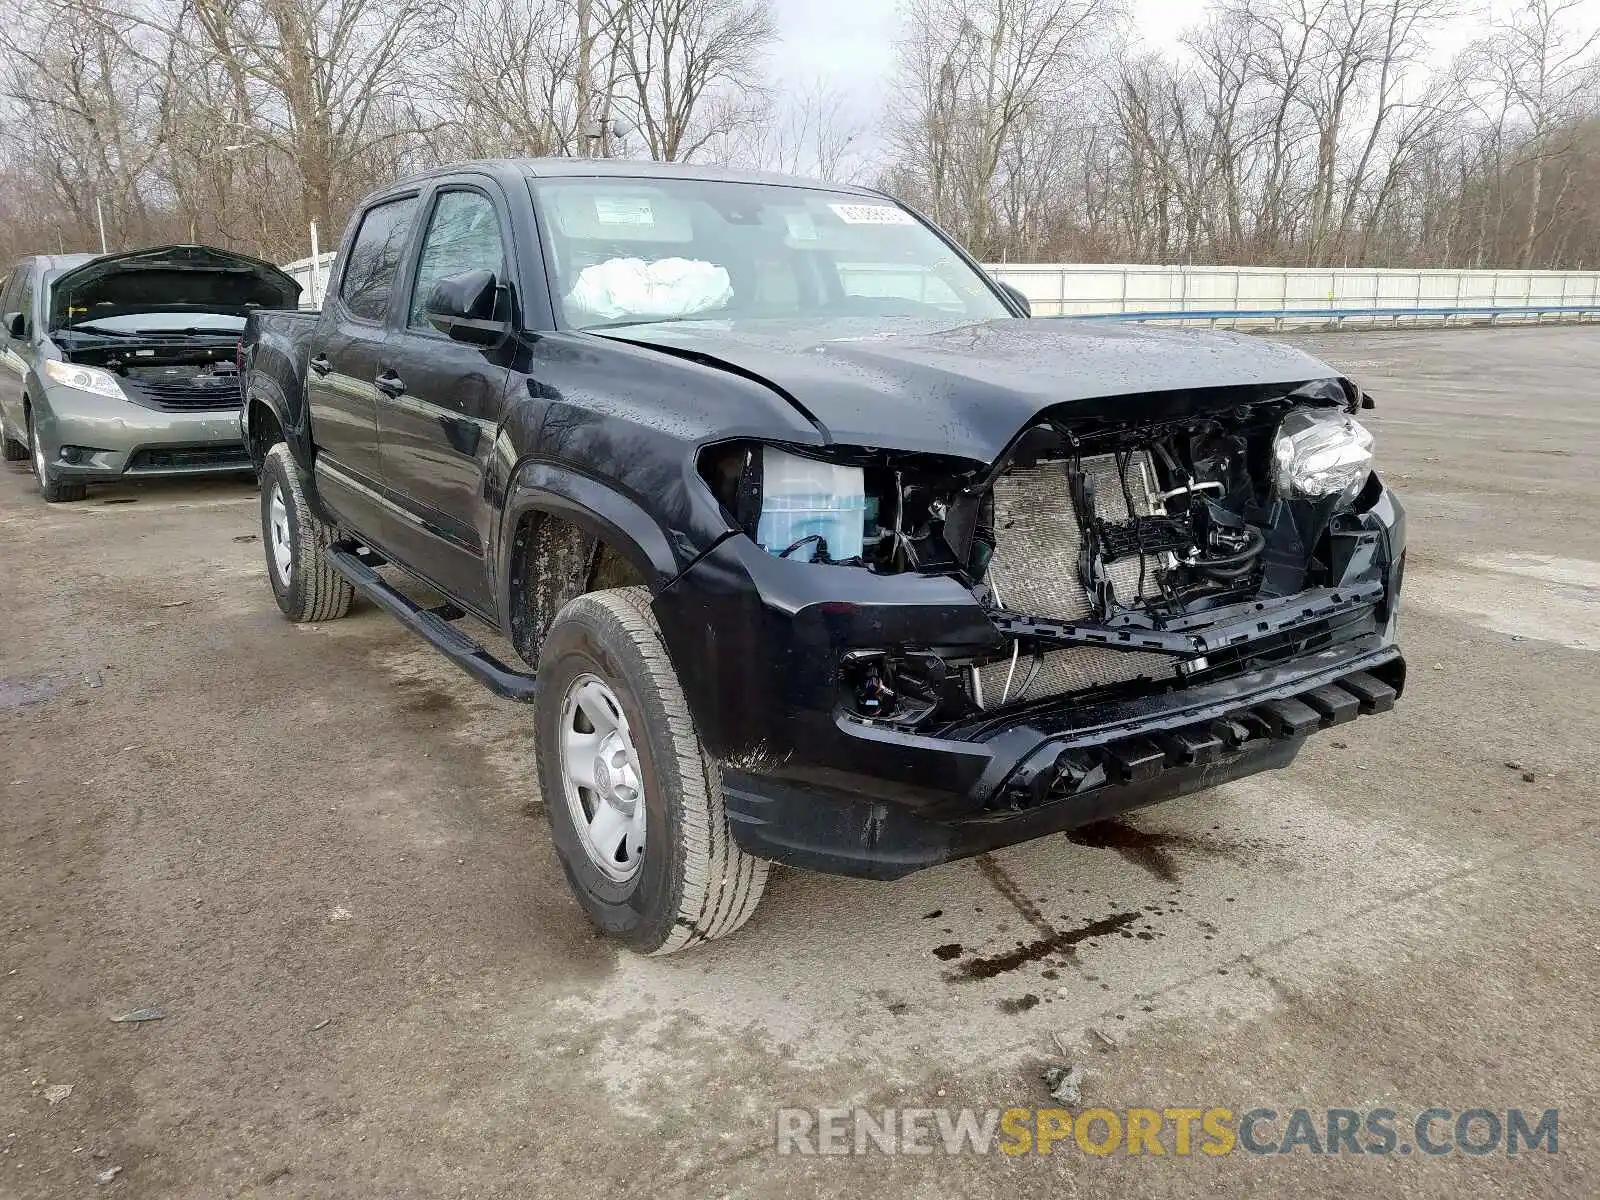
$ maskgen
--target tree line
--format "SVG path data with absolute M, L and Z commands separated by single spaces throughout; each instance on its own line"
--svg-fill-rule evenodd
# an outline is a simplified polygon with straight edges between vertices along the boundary
M 1173 262 L 1551 268 L 1600 264 L 1600 27 L 1583 0 L 1510 0 L 1475 18 L 1465 46 L 1442 56 L 1440 31 L 1461 28 L 1463 0 L 1212 0 L 1172 54 L 1140 48 L 1121 0 L 906 0 L 882 113 L 860 115 L 828 79 L 773 84 L 778 35 L 771 0 L 341 0 L 7 0 L 0 36 L 0 247 L 10 255 L 98 248 L 176 241 L 220 243 L 280 261 L 305 255 L 313 220 L 330 243 L 359 196 L 399 175 L 444 161 L 504 155 L 618 155 L 752 165 L 883 187 L 935 217 L 985 260 Z

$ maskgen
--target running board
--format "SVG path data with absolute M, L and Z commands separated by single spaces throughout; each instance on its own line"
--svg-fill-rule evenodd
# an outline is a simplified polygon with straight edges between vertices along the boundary
M 359 592 L 429 642 L 453 663 L 497 695 L 514 701 L 529 702 L 536 698 L 536 676 L 509 668 L 456 628 L 438 610 L 423 608 L 390 585 L 351 549 L 335 546 L 328 551 L 331 563 Z

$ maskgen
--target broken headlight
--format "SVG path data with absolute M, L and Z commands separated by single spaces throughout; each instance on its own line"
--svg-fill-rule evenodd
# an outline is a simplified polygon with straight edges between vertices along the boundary
M 1280 424 L 1273 446 L 1275 484 L 1280 494 L 1319 499 L 1334 497 L 1344 500 L 1352 499 L 1370 474 L 1373 461 L 1373 437 L 1367 429 L 1344 412 L 1299 410 L 1289 413 Z
M 700 457 L 700 471 L 734 522 L 773 556 L 806 562 L 844 563 L 861 561 L 867 524 L 875 518 L 876 500 L 866 496 L 861 465 L 797 453 L 777 445 L 742 443 L 712 448 Z

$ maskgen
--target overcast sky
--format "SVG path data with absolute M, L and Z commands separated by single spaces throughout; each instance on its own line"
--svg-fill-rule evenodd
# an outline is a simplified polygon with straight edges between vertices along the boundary
M 775 0 L 782 39 L 777 51 L 780 77 L 795 83 L 822 76 L 851 98 L 853 108 L 864 118 L 879 111 L 884 85 L 892 68 L 894 44 L 897 37 L 896 0 Z M 1196 21 L 1206 6 L 1203 0 L 1130 0 L 1137 32 L 1146 45 L 1157 48 L 1175 48 L 1180 30 Z M 1436 37 L 1435 51 L 1442 59 L 1461 47 L 1480 25 L 1481 17 L 1460 19 Z M 1584 0 L 1595 16 L 1600 18 L 1600 0 Z M 1507 8 L 1514 0 L 1489 0 L 1497 10 Z M 1463 8 L 1479 8 L 1482 0 L 1464 0 Z

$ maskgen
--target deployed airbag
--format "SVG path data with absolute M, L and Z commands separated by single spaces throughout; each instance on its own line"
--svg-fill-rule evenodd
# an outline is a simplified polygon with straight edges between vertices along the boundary
M 606 319 L 630 317 L 682 317 L 723 308 L 731 299 L 733 292 L 726 269 L 704 261 L 673 257 L 648 263 L 638 258 L 617 258 L 583 268 L 567 297 L 567 304 Z

